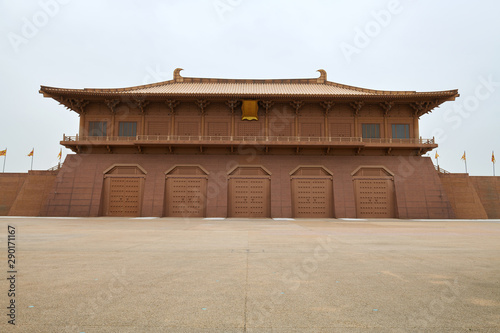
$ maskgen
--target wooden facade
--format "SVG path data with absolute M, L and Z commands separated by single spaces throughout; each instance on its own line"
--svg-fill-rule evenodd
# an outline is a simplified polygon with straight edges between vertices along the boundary
M 446 101 L 453 101 L 458 95 L 457 90 L 432 92 L 394 91 L 378 91 L 343 85 L 328 81 L 325 71 L 319 69 L 320 77 L 311 79 L 247 80 L 196 78 L 182 77 L 178 68 L 173 80 L 136 87 L 116 89 L 67 89 L 42 86 L 40 92 L 80 115 L 80 130 L 75 136 L 63 136 L 61 144 L 75 152 L 78 166 L 66 167 L 68 176 L 89 178 L 99 198 L 82 205 L 81 215 L 203 217 L 287 217 L 310 218 L 355 217 L 418 217 L 449 218 L 453 215 L 438 178 L 430 165 L 422 155 L 437 147 L 433 138 L 422 138 L 419 132 L 418 119 Z M 56 215 L 71 210 L 55 197 L 49 207 Z M 419 182 L 414 193 L 428 194 L 425 199 L 414 197 L 407 185 Z M 413 168 L 409 176 L 404 168 Z M 147 184 L 154 179 L 154 187 Z

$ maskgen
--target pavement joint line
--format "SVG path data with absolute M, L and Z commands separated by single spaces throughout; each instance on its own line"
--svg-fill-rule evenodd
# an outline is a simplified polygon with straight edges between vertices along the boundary
M 247 249 L 246 254 L 246 273 L 245 290 L 245 294 L 244 313 L 244 332 L 248 331 L 247 330 L 247 312 L 248 292 L 248 283 L 249 263 L 249 252 Z

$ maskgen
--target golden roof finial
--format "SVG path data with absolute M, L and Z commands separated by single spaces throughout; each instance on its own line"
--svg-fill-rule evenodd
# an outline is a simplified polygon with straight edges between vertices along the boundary
M 318 83 L 325 83 L 327 80 L 327 73 L 324 69 L 320 69 L 316 71 L 319 72 L 320 72 L 321 75 L 320 76 L 317 80 Z
M 177 82 L 182 82 L 184 81 L 182 75 L 181 77 L 180 72 L 184 69 L 180 68 L 176 68 L 174 71 L 173 75 L 174 77 L 174 81 Z

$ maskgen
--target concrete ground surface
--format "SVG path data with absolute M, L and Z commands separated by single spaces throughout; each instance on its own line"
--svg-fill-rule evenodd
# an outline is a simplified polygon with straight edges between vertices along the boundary
M 0 265 L 4 278 L 0 281 L 1 332 L 287 332 L 500 332 L 500 220 L 479 221 L 357 220 L 190 219 L 60 218 L 0 218 Z M 9 225 L 15 227 L 15 326 L 8 324 L 9 290 L 12 286 L 9 277 L 7 238 Z

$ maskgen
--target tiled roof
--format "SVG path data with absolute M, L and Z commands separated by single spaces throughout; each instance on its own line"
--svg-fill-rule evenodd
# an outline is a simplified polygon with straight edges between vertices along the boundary
M 56 95 L 104 96 L 129 95 L 172 96 L 192 97 L 203 96 L 214 96 L 255 97 L 262 96 L 271 97 L 275 96 L 320 97 L 379 97 L 383 96 L 398 97 L 434 96 L 441 97 L 458 97 L 458 90 L 431 92 L 399 91 L 384 91 L 367 89 L 344 85 L 328 81 L 326 71 L 318 70 L 322 75 L 318 78 L 307 79 L 249 80 L 198 78 L 187 78 L 180 75 L 181 69 L 175 69 L 173 80 L 135 87 L 112 89 L 73 89 L 57 88 L 42 86 L 40 92 L 49 97 Z
M 305 84 L 283 83 L 222 83 L 172 83 L 136 89 L 127 91 L 126 93 L 155 94 L 190 95 L 209 95 L 213 94 L 232 95 L 319 95 L 365 95 L 370 93 L 340 87 L 332 85 L 320 84 Z

